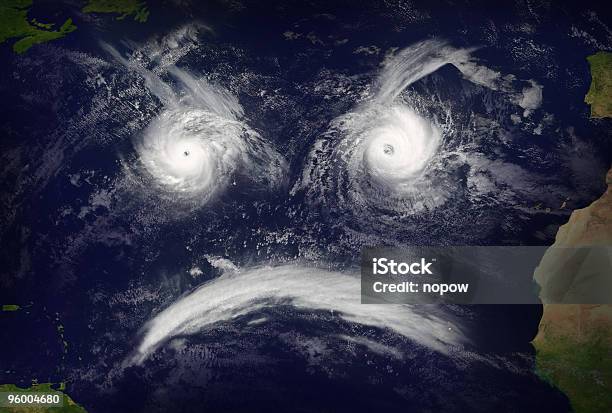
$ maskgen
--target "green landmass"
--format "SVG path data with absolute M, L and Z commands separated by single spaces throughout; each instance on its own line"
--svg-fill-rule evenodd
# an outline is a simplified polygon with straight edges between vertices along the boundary
M 61 26 L 58 30 L 52 30 L 54 24 L 50 23 L 41 23 L 35 19 L 29 20 L 27 16 L 32 4 L 32 0 L 2 0 L 0 3 L 0 44 L 10 39 L 18 39 L 13 45 L 13 50 L 17 53 L 23 53 L 36 44 L 42 43 L 61 38 L 78 28 L 72 23 L 72 19 L 68 18 Z
M 4 304 L 6 305 L 2 305 L 2 311 L 9 312 L 14 311 L 18 311 L 20 308 L 20 306 L 15 304 Z
M 88 413 L 85 409 L 72 400 L 68 395 L 62 392 L 65 388 L 65 383 L 61 383 L 57 384 L 53 383 L 34 383 L 30 388 L 21 388 L 13 384 L 6 384 L 0 385 L 0 392 L 38 393 L 53 393 L 60 394 L 63 399 L 63 406 L 44 406 L 40 405 L 0 407 L 0 412 L 13 413 L 22 413 L 26 412 L 31 413 L 42 413 L 46 412 L 53 413 Z
M 51 28 L 52 30 L 53 24 L 51 23 L 47 23 L 47 24 L 39 22 L 34 18 L 31 21 L 31 23 L 39 27 L 50 30 Z
M 573 410 L 577 413 L 589 413 L 612 412 L 612 357 L 610 357 L 610 332 L 605 328 L 595 330 L 591 330 L 589 335 L 579 340 L 572 336 L 549 332 L 545 332 L 541 340 L 536 341 L 536 368 L 539 375 L 565 393 L 570 400 Z
M 585 102 L 591 105 L 591 117 L 595 118 L 612 117 L 612 53 L 608 52 L 599 52 L 586 58 L 589 63 L 592 79 L 590 88 L 585 98 Z
M 149 12 L 144 1 L 134 0 L 89 0 L 86 6 L 81 10 L 85 13 L 108 13 L 119 14 L 116 20 L 122 20 L 129 16 L 133 15 L 134 20 L 142 23 L 147 21 L 149 14 Z

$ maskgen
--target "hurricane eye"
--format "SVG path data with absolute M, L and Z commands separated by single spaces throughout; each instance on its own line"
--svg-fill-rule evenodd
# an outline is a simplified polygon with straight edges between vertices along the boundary
M 385 144 L 383 148 L 383 152 L 387 155 L 393 155 L 394 153 L 394 148 L 393 146 L 389 144 Z
M 190 152 L 189 154 L 189 151 L 185 150 L 187 151 L 184 151 L 184 156 L 187 156 L 185 157 L 189 156 Z

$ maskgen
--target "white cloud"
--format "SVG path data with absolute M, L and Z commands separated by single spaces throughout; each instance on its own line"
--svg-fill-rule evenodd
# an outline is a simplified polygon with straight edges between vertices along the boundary
M 161 345 L 174 337 L 198 333 L 218 323 L 229 322 L 236 318 L 284 303 L 301 310 L 330 311 L 341 319 L 366 326 L 389 329 L 422 345 L 442 353 L 450 352 L 453 346 L 466 341 L 450 315 L 443 315 L 438 306 L 381 305 L 365 305 L 360 303 L 360 280 L 357 276 L 294 265 L 285 265 L 277 267 L 261 267 L 224 275 L 203 285 L 158 314 L 144 326 L 143 338 L 129 362 L 138 364 L 143 362 Z

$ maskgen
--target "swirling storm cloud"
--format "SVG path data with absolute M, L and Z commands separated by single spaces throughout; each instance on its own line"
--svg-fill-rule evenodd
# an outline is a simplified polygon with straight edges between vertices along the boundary
M 293 193 L 304 193 L 310 206 L 327 209 L 353 233 L 360 233 L 362 237 L 383 232 L 392 239 L 414 225 L 410 220 L 437 222 L 439 218 L 424 219 L 443 209 L 446 224 L 465 221 L 465 209 L 482 205 L 481 200 L 499 195 L 516 200 L 529 190 L 522 167 L 505 160 L 498 152 L 492 159 L 477 146 L 495 146 L 501 153 L 505 144 L 502 140 L 474 127 L 475 120 L 498 129 L 505 119 L 477 117 L 464 108 L 442 100 L 437 90 L 429 90 L 429 97 L 410 87 L 447 65 L 454 67 L 463 79 L 478 87 L 497 93 L 507 106 L 520 108 L 527 116 L 541 105 L 542 89 L 536 82 L 521 82 L 528 85 L 522 89 L 513 75 L 503 75 L 479 64 L 471 55 L 476 49 L 457 49 L 440 40 L 428 40 L 414 44 L 388 57 L 365 97 L 348 112 L 332 120 L 327 130 L 315 142 L 307 158 L 301 178 L 294 186 Z M 496 176 L 496 171 L 502 168 L 512 173 Z M 456 205 L 463 204 L 460 211 L 453 211 L 450 200 Z M 363 237 L 357 244 L 377 242 Z M 539 179 L 535 174 L 528 179 Z
M 127 163 L 128 175 L 140 183 L 140 191 L 152 191 L 154 195 L 171 202 L 195 208 L 201 207 L 217 197 L 239 178 L 245 178 L 252 190 L 279 188 L 285 178 L 286 163 L 281 155 L 247 124 L 244 111 L 236 97 L 222 87 L 208 82 L 176 67 L 166 70 L 175 83 L 166 83 L 151 72 L 141 67 L 135 67 L 124 59 L 111 46 L 105 45 L 106 50 L 127 67 L 135 70 L 145 78 L 147 87 L 163 104 L 163 109 L 142 133 L 137 135 L 133 141 L 138 158 Z

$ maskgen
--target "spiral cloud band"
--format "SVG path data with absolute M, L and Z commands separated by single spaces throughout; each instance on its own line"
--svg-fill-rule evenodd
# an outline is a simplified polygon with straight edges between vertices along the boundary
M 412 83 L 465 54 L 465 52 L 448 48 L 441 42 L 430 41 L 421 43 L 404 50 L 388 62 L 376 81 L 376 94 L 353 110 L 333 120 L 329 128 L 316 143 L 309 156 L 301 181 L 294 187 L 294 191 L 305 189 L 312 200 L 326 204 L 332 203 L 339 206 L 342 211 L 353 211 L 356 215 L 369 216 L 379 216 L 386 213 L 400 216 L 434 208 L 444 202 L 448 195 L 444 184 L 432 187 L 431 171 L 439 160 L 438 152 L 442 139 L 442 132 L 435 120 L 427 119 L 398 98 L 399 94 Z
M 244 111 L 237 100 L 227 92 L 195 78 L 183 71 L 173 68 L 170 73 L 179 80 L 184 94 L 172 102 L 151 124 L 135 145 L 143 167 L 143 171 L 157 187 L 160 193 L 171 199 L 181 199 L 203 205 L 226 188 L 238 175 L 249 178 L 253 184 L 266 184 L 274 188 L 282 182 L 285 162 L 279 154 L 242 120 Z
M 285 177 L 286 163 L 281 155 L 247 124 L 242 106 L 230 92 L 203 79 L 199 79 L 187 72 L 172 66 L 166 70 L 175 82 L 165 83 L 160 77 L 136 63 L 126 60 L 114 49 L 108 45 L 103 45 L 116 59 L 142 76 L 149 91 L 163 103 L 163 110 L 135 140 L 134 144 L 138 158 L 128 166 L 133 177 L 140 182 L 145 190 L 154 190 L 158 196 L 172 202 L 178 202 L 197 207 L 205 204 L 226 190 L 235 180 L 242 178 L 253 186 L 253 190 L 268 188 L 273 189 L 281 185 Z
M 405 106 L 394 106 L 383 111 L 377 123 L 369 126 L 369 130 L 365 131 L 365 145 L 363 157 L 365 168 L 376 182 L 387 187 L 401 191 L 407 180 L 422 171 L 428 161 L 434 155 L 440 140 L 440 133 L 438 128 Z
M 508 104 L 525 108 L 525 116 L 538 107 L 541 101 L 541 87 L 533 80 L 530 87 L 517 91 L 513 83 L 516 78 L 512 75 L 505 75 L 478 64 L 470 54 L 476 49 L 457 49 L 440 40 L 427 40 L 408 47 L 387 58 L 370 88 L 365 89 L 364 100 L 348 112 L 331 121 L 327 130 L 318 138 L 309 154 L 301 177 L 293 188 L 292 193 L 303 192 L 310 204 L 321 206 L 350 227 L 350 231 L 357 234 L 406 233 L 406 227 L 397 224 L 398 220 L 417 218 L 423 214 L 435 211 L 466 194 L 477 199 L 479 187 L 473 185 L 468 190 L 461 178 L 462 170 L 479 170 L 478 156 L 467 152 L 472 139 L 474 148 L 482 137 L 469 123 L 469 115 L 462 106 L 451 110 L 450 100 L 443 100 L 434 88 L 419 95 L 418 89 L 407 93 L 407 88 L 446 65 L 454 66 L 459 76 L 480 88 L 485 88 L 507 98 Z M 462 129 L 455 128 L 454 119 L 455 115 L 463 122 Z M 490 125 L 499 125 L 498 119 L 492 119 Z

